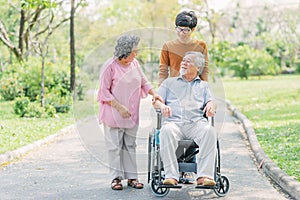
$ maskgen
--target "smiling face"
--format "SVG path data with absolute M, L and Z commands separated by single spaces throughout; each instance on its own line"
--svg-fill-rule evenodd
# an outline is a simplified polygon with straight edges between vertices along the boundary
M 198 74 L 198 72 L 199 68 L 195 66 L 195 62 L 194 64 L 195 59 L 195 55 L 193 54 L 189 54 L 184 56 L 181 62 L 181 69 L 180 67 L 181 75 L 185 78 L 195 78 Z
M 127 66 L 131 65 L 130 64 L 134 59 L 137 55 L 138 50 L 137 47 L 134 47 L 132 51 L 129 55 L 129 56 L 125 58 L 124 56 L 121 60 L 118 61 L 122 64 L 122 65 Z

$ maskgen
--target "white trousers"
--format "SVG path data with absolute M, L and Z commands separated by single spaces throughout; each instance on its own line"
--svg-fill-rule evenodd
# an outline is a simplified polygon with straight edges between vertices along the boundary
M 106 148 L 107 146 L 109 165 L 110 169 L 111 179 L 119 178 L 120 179 L 137 179 L 138 177 L 137 173 L 136 152 L 136 137 L 138 126 L 136 126 L 133 128 L 116 128 L 110 127 L 104 124 L 103 125 L 105 134 Z
M 214 178 L 215 161 L 216 151 L 217 134 L 214 128 L 207 122 L 200 121 L 192 123 L 184 124 L 179 124 L 171 122 L 168 122 L 163 125 L 160 131 L 160 154 L 163 162 L 165 174 L 165 178 L 174 178 L 179 180 L 179 171 L 176 154 L 176 150 L 178 146 L 178 141 L 184 139 L 193 139 L 199 147 L 199 152 L 196 157 L 197 169 L 197 178 L 202 177 L 207 177 Z

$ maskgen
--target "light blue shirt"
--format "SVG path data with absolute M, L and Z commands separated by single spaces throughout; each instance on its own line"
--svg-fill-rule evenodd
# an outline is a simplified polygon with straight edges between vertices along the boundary
M 213 95 L 209 88 L 209 86 L 207 82 L 201 80 L 198 76 L 192 81 L 188 82 L 184 80 L 182 76 L 177 76 L 179 77 L 174 77 L 166 79 L 161 85 L 158 90 L 158 94 L 161 95 L 164 100 L 166 105 L 172 109 L 172 115 L 165 119 L 164 120 L 168 122 L 177 122 L 190 123 L 195 122 L 201 120 L 208 121 L 204 116 L 203 110 L 207 102 L 213 100 Z

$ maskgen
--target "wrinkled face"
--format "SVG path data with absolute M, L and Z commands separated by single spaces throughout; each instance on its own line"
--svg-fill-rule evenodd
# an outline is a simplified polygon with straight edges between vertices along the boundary
M 137 47 L 134 47 L 130 55 L 126 58 L 122 58 L 122 59 L 125 64 L 126 66 L 126 64 L 130 64 L 134 59 L 137 55 L 138 51 Z
M 194 63 L 195 55 L 191 54 L 186 55 L 182 60 L 181 63 L 181 67 L 180 69 L 181 75 L 186 76 L 186 75 L 193 76 L 197 76 L 198 74 L 198 70 L 200 69 L 196 67 Z
M 182 40 L 184 40 L 190 37 L 192 32 L 194 31 L 188 27 L 178 26 L 176 28 L 177 36 Z

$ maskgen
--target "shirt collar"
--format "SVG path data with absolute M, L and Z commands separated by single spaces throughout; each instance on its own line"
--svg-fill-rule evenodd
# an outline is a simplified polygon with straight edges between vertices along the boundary
M 196 76 L 194 80 L 191 82 L 194 82 L 198 80 L 199 80 L 200 83 L 201 81 L 201 80 L 199 76 Z M 182 77 L 184 76 L 180 75 L 177 77 L 177 80 L 181 79 L 182 80 L 187 81 Z

